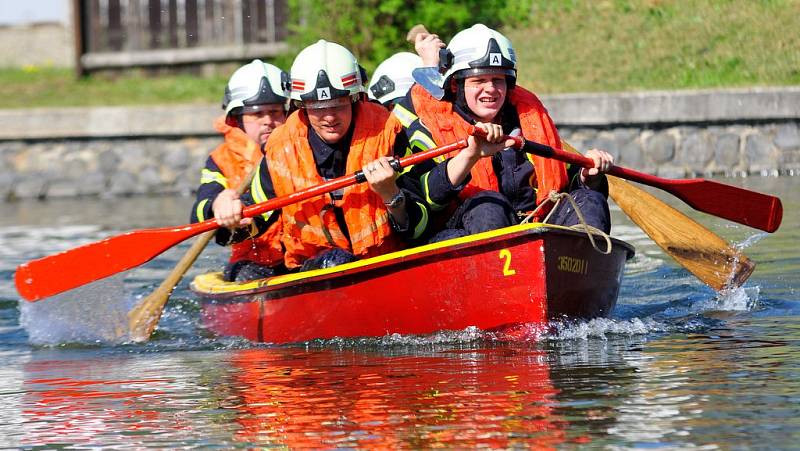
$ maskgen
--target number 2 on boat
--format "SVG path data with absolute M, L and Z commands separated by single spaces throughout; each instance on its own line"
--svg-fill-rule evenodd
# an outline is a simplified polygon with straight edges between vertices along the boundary
M 510 267 L 511 258 L 511 254 L 510 250 L 506 249 L 501 249 L 499 253 L 499 259 L 505 259 L 503 270 L 503 275 L 508 276 L 515 275 L 516 271 Z

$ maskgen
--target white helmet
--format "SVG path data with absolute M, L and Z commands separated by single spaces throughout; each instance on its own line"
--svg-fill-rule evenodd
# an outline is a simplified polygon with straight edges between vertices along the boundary
M 296 57 L 290 70 L 291 82 L 291 99 L 302 102 L 304 107 L 325 107 L 325 102 L 342 97 L 349 96 L 351 101 L 355 102 L 360 94 L 364 92 L 360 70 L 357 60 L 351 52 L 341 45 L 323 40 L 304 48 Z
M 226 86 L 222 106 L 225 111 L 226 115 L 257 111 L 262 105 L 273 104 L 282 104 L 286 107 L 289 96 L 289 78 L 287 73 L 273 65 L 256 59 L 238 69 L 233 73 Z
M 451 77 L 462 78 L 489 73 L 504 73 L 509 80 L 509 87 L 513 87 L 516 80 L 516 56 L 510 41 L 500 33 L 481 24 L 477 24 L 456 34 L 452 39 L 445 50 L 440 53 L 440 71 L 444 73 L 443 87 L 448 86 Z
M 404 97 L 413 84 L 412 72 L 414 69 L 422 66 L 422 60 L 418 55 L 408 52 L 401 52 L 393 55 L 379 64 L 374 73 L 368 91 L 369 98 L 384 104 L 401 97 Z

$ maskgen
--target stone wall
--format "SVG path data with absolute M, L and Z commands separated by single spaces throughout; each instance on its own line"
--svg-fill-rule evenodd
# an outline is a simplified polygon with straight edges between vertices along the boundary
M 559 128 L 563 138 L 579 149 L 598 148 L 606 150 L 613 154 L 618 164 L 667 178 L 719 175 L 800 175 L 800 134 L 797 121 L 782 121 L 762 124 L 696 124 L 654 128 L 650 126 L 641 128 L 625 127 L 603 128 L 584 128 L 565 127 Z
M 581 150 L 596 147 L 611 151 L 620 165 L 670 178 L 678 178 L 697 175 L 800 174 L 800 88 L 717 91 L 691 91 L 601 95 L 596 94 L 543 97 L 565 139 Z M 181 106 L 78 108 L 16 110 L 0 110 L 0 199 L 6 200 L 76 196 L 108 196 L 150 194 L 191 194 L 199 182 L 199 175 L 208 153 L 220 142 L 210 125 L 218 112 L 216 105 L 179 105 Z
M 214 137 L 168 137 L 131 139 L 125 138 L 109 138 L 85 140 L 27 141 L 12 141 L 0 142 L 0 198 L 5 200 L 83 196 L 111 196 L 149 194 L 191 194 L 199 183 L 201 170 L 209 153 L 220 141 Z

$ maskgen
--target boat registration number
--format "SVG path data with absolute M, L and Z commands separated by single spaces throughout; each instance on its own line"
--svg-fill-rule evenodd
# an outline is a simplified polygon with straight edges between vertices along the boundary
M 586 275 L 588 272 L 588 261 L 583 259 L 567 256 L 559 256 L 557 269 L 560 271 L 568 272 Z

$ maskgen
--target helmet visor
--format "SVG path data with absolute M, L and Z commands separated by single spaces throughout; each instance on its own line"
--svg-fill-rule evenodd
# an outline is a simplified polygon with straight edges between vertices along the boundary
M 460 70 L 454 73 L 453 77 L 457 79 L 463 79 L 476 76 L 487 75 L 501 75 L 516 78 L 516 71 L 512 69 L 492 67 L 481 67 L 477 68 L 473 68 Z
M 268 103 L 256 105 L 246 105 L 241 108 L 243 108 L 242 113 L 256 113 L 268 111 L 272 110 L 276 107 L 279 107 L 285 110 L 286 108 L 286 103 L 284 102 L 282 103 Z
M 299 101 L 295 103 L 298 108 L 309 109 L 320 109 L 337 108 L 352 104 L 356 96 L 345 96 L 343 97 L 338 97 L 333 99 L 321 100 L 309 100 Z

